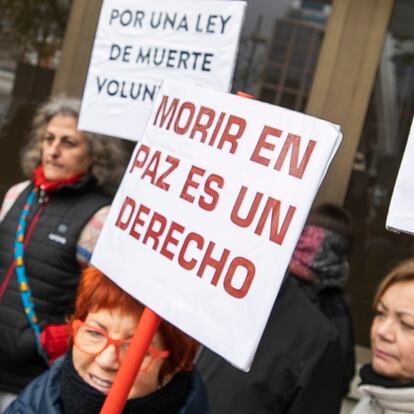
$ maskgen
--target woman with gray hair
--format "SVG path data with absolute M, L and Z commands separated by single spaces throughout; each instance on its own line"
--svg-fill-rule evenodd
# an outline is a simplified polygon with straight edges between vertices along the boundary
M 14 186 L 7 192 L 0 213 L 0 413 L 9 401 L 35 377 L 48 368 L 48 364 L 67 350 L 67 330 L 64 318 L 71 313 L 73 301 L 81 269 L 88 263 L 101 228 L 109 210 L 110 202 L 124 171 L 128 153 L 125 146 L 121 140 L 79 131 L 77 126 L 80 104 L 76 99 L 58 98 L 50 101 L 39 109 L 33 121 L 33 135 L 21 158 L 22 168 L 29 180 Z

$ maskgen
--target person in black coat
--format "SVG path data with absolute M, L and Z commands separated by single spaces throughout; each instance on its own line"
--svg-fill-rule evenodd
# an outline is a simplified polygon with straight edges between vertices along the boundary
M 346 395 L 355 372 L 355 359 L 353 325 L 349 304 L 349 298 L 346 293 L 346 287 L 349 276 L 349 260 L 352 238 L 352 220 L 345 209 L 332 203 L 324 203 L 312 209 L 298 242 L 289 265 L 289 274 L 308 299 L 326 316 L 338 333 L 341 346 L 341 358 L 344 362 L 342 374 L 343 384 L 343 395 Z
M 338 414 L 340 406 L 342 389 L 341 372 L 341 352 L 337 334 L 328 321 L 306 298 L 290 278 L 285 278 L 277 299 L 271 313 L 249 372 L 242 372 L 205 347 L 200 354 L 196 365 L 201 374 L 207 389 L 211 414 L 235 413 L 240 414 Z

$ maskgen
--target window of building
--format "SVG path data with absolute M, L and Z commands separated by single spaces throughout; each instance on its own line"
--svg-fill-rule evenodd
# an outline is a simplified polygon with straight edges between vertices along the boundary
M 308 97 L 327 21 L 330 11 L 330 0 L 281 0 L 276 2 L 265 0 L 249 0 L 246 15 L 246 20 L 243 31 L 233 85 L 233 91 L 242 90 L 256 96 L 259 100 L 297 110 L 304 111 Z
M 371 319 L 371 303 L 374 291 L 378 283 L 391 267 L 401 260 L 414 255 L 414 240 L 412 236 L 392 233 L 385 229 L 385 223 L 391 196 L 414 113 L 414 16 L 414 3 L 410 0 L 396 0 L 386 36 L 373 90 L 371 96 L 347 194 L 345 205 L 352 215 L 354 220 L 355 233 L 353 251 L 351 262 L 350 294 L 355 325 L 356 342 L 367 346 L 369 342 L 368 336 Z
M 274 2 L 269 2 L 265 0 L 250 0 L 248 4 L 246 22 L 243 32 L 239 56 L 236 68 L 234 82 L 234 91 L 242 90 L 250 93 L 263 101 L 300 111 L 304 111 L 308 97 L 327 21 L 330 11 L 330 1 L 324 0 L 307 1 L 303 0 L 289 0 Z

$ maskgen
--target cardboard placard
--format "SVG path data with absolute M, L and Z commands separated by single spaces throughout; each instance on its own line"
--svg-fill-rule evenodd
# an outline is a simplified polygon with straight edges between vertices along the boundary
M 413 118 L 406 146 L 394 188 L 390 204 L 386 222 L 386 228 L 393 231 L 402 232 L 414 235 L 414 209 L 412 208 L 414 204 L 414 185 L 412 168 L 414 157 L 414 118 Z
M 137 141 L 141 136 L 163 79 L 169 77 L 206 86 L 223 91 L 229 91 L 231 86 L 240 33 L 245 13 L 246 3 L 242 1 L 158 0 L 104 0 L 101 11 L 83 96 L 79 124 L 79 129 Z
M 92 263 L 124 289 L 151 309 L 241 369 L 249 369 L 293 251 L 319 186 L 341 139 L 340 127 L 310 116 L 272 105 L 171 80 L 165 80 L 158 96 L 142 139 L 136 147 L 93 254 Z

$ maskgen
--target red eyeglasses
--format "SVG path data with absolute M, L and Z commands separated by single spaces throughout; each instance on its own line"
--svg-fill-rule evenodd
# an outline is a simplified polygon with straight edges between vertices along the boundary
M 109 345 L 114 345 L 118 362 L 121 363 L 125 356 L 126 351 L 131 341 L 129 340 L 120 340 L 111 338 L 104 330 L 94 326 L 89 325 L 80 320 L 73 320 L 72 325 L 74 344 L 78 349 L 88 354 L 96 356 L 104 351 Z M 164 359 L 169 356 L 170 352 L 166 350 L 160 350 L 154 347 L 150 346 L 141 364 L 140 372 L 144 372 L 148 370 L 154 360 L 160 358 Z

